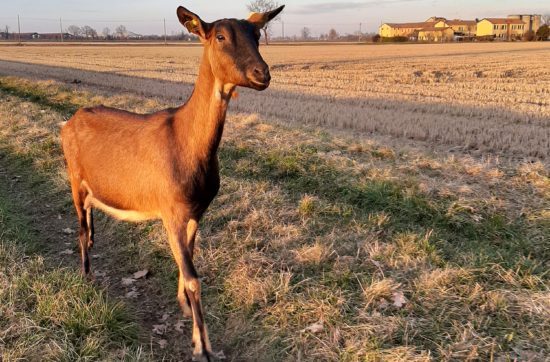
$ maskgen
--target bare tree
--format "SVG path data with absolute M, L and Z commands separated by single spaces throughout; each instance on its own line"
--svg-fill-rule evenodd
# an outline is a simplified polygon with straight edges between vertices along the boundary
M 5 31 L 3 35 L 3 36 L 5 39 L 9 39 L 9 27 L 7 24 L 5 27 Z
M 279 5 L 278 3 L 272 0 L 252 0 L 247 6 L 248 10 L 252 12 L 263 13 L 276 9 Z M 280 15 L 276 17 L 270 22 L 266 23 L 263 29 L 264 34 L 265 44 L 268 45 L 269 43 L 268 37 L 269 37 L 271 25 L 276 21 L 280 21 Z
M 305 27 L 301 29 L 301 36 L 302 40 L 307 40 L 309 39 L 311 35 L 311 30 L 307 27 Z
M 128 32 L 125 26 L 123 25 L 119 25 L 115 30 L 115 35 L 119 38 L 126 38 L 128 34 Z
M 105 27 L 102 32 L 103 37 L 106 39 L 108 39 L 110 36 L 111 31 L 110 28 L 106 27 Z
M 82 35 L 82 29 L 79 27 L 75 25 L 71 25 L 67 28 L 67 32 L 75 37 L 78 37 Z
M 541 25 L 545 24 L 550 26 L 550 14 L 546 14 L 541 16 Z
M 331 28 L 328 34 L 328 39 L 331 41 L 337 40 L 339 36 L 339 35 L 335 29 L 333 28 Z
M 90 26 L 86 25 L 82 27 L 82 32 L 85 38 L 89 38 L 93 39 L 97 38 L 97 31 L 93 28 Z

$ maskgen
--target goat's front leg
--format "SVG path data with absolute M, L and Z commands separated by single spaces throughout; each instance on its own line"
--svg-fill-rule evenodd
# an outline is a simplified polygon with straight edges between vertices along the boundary
M 179 269 L 178 295 L 178 299 L 182 308 L 184 315 L 191 314 L 193 318 L 193 330 L 194 358 L 199 361 L 212 361 L 211 348 L 206 325 L 204 321 L 201 299 L 201 291 L 200 282 L 195 268 L 193 264 L 193 252 L 191 248 L 194 244 L 194 240 L 197 229 L 197 223 L 194 219 L 187 222 L 182 222 L 180 225 L 165 223 L 168 233 L 170 246 Z

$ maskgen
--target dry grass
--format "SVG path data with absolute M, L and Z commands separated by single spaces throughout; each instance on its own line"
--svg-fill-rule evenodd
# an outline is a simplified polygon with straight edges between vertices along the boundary
M 437 45 L 339 46 L 267 47 L 262 50 L 273 71 L 274 81 L 270 89 L 263 93 L 244 91 L 241 98 L 232 104 L 232 109 L 248 113 L 259 113 L 262 118 L 293 124 L 305 124 L 361 131 L 365 133 L 433 146 L 439 145 L 441 149 L 497 156 L 529 157 L 547 160 L 550 149 L 550 90 L 550 46 L 545 43 L 504 43 L 500 44 L 447 44 Z M 76 78 L 88 84 L 105 86 L 173 99 L 183 99 L 191 92 L 201 51 L 200 47 L 78 47 L 31 46 L 22 48 L 0 47 L 0 59 L 32 64 L 1 62 L 0 73 L 30 74 L 72 81 Z M 59 67 L 46 69 L 36 64 Z
M 320 131 L 290 128 L 268 122 L 260 115 L 242 113 L 230 115 L 220 154 L 222 169 L 222 190 L 202 224 L 196 258 L 199 272 L 204 278 L 204 301 L 214 346 L 222 349 L 231 361 L 367 361 L 544 360 L 550 352 L 549 278 L 549 195 L 548 169 L 541 163 L 501 164 L 459 155 L 430 155 L 398 149 L 359 138 L 335 137 Z M 0 138 L 15 154 L 24 155 L 65 190 L 55 125 L 79 106 L 100 103 L 143 111 L 168 105 L 162 101 L 125 94 L 116 95 L 97 89 L 78 91 L 55 82 L 32 82 L 3 77 L 0 107 Z M 148 265 L 166 303 L 175 305 L 175 272 L 160 224 L 146 224 L 118 236 L 119 245 L 130 244 L 136 232 L 140 249 L 117 264 Z M 177 355 L 165 354 L 165 359 L 177 359 Z

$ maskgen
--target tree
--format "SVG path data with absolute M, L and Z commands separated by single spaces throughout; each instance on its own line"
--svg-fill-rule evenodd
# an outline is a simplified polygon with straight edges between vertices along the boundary
M 85 38 L 90 38 L 95 39 L 97 36 L 97 31 L 90 26 L 86 25 L 82 27 L 82 34 L 83 34 Z
M 278 3 L 272 0 L 252 0 L 247 6 L 248 10 L 252 12 L 263 13 L 273 10 L 279 7 Z M 266 23 L 266 25 L 262 29 L 264 33 L 265 44 L 267 45 L 269 44 L 268 35 L 270 34 L 271 26 L 274 21 L 280 21 L 280 15 L 276 16 L 271 22 Z
M 128 34 L 128 32 L 125 26 L 124 25 L 120 25 L 115 29 L 115 33 L 116 37 L 121 38 L 126 38 Z
M 550 27 L 550 14 L 546 14 L 541 16 L 541 26 L 542 24 L 549 25 Z
M 334 41 L 338 39 L 339 35 L 335 29 L 333 28 L 331 28 L 328 35 L 328 39 L 331 41 Z
M 82 29 L 79 27 L 75 25 L 71 25 L 67 28 L 67 32 L 75 37 L 78 37 L 82 35 Z
M 548 40 L 550 36 L 550 26 L 546 24 L 539 28 L 536 34 L 538 39 L 541 40 Z
M 301 36 L 302 40 L 307 40 L 309 39 L 311 35 L 311 30 L 307 27 L 305 27 L 301 29 Z
M 107 27 L 105 27 L 102 32 L 102 34 L 105 39 L 109 39 L 110 35 L 110 31 L 111 32 L 109 28 Z

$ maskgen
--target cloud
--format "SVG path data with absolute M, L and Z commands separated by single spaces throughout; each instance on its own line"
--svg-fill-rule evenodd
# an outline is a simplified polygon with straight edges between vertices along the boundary
M 295 9 L 290 10 L 289 13 L 296 14 L 317 14 L 328 13 L 345 10 L 354 10 L 366 8 L 370 7 L 381 6 L 388 4 L 393 4 L 413 2 L 422 1 L 420 0 L 379 0 L 377 1 L 346 2 L 330 2 L 311 4 L 305 5 Z

